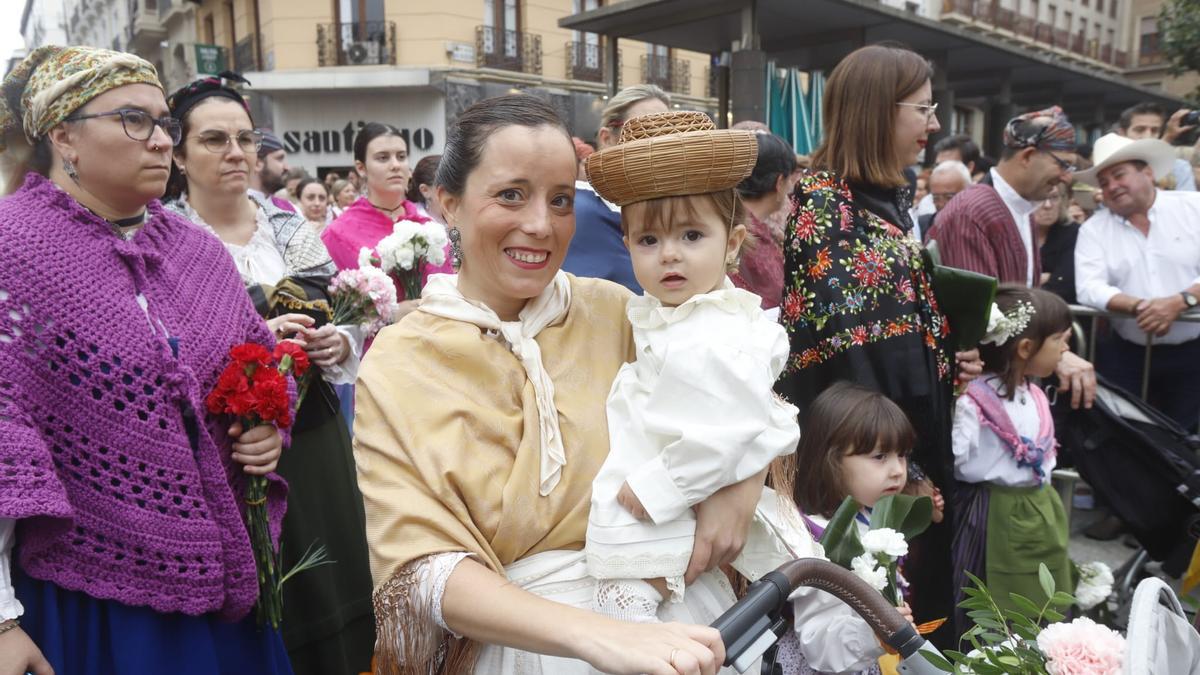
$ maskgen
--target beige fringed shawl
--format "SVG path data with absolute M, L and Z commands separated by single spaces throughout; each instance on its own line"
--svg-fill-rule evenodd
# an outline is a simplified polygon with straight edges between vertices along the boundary
M 618 368 L 633 357 L 632 333 L 623 315 L 629 292 L 607 281 L 569 277 L 571 305 L 562 321 L 544 328 L 536 337 L 545 371 L 554 384 L 554 402 L 566 457 L 557 487 L 541 497 L 541 433 L 535 392 L 523 366 L 504 343 L 472 324 L 417 311 L 379 334 L 361 369 L 356 393 L 355 450 L 360 485 L 365 501 L 372 571 L 376 585 L 377 656 L 380 673 L 468 672 L 475 651 L 467 640 L 448 641 L 417 600 L 415 562 L 434 553 L 468 551 L 499 574 L 506 565 L 544 551 L 581 549 L 584 543 L 592 482 L 608 452 L 605 401 Z

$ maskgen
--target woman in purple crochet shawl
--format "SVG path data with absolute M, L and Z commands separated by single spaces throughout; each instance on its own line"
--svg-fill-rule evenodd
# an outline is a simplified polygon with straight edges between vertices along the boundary
M 282 449 L 280 433 L 270 425 L 247 430 L 206 414 L 204 402 L 235 345 L 250 341 L 273 347 L 273 338 L 245 292 L 234 264 L 217 239 L 160 207 L 173 148 L 181 139 L 153 67 L 137 56 L 86 47 L 40 47 L 3 81 L 0 114 L 8 197 L 0 201 L 0 245 L 8 257 L 0 272 L 0 673 L 166 673 L 179 674 L 291 673 L 278 632 L 257 627 L 249 613 L 257 598 L 257 579 L 240 500 L 248 473 L 272 477 L 268 506 L 276 535 L 284 510 L 285 485 L 272 474 Z

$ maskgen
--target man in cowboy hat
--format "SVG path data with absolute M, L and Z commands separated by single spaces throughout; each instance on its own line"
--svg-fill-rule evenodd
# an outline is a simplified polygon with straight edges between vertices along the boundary
M 1155 179 L 1170 173 L 1175 159 L 1169 144 L 1157 139 L 1135 140 L 1112 133 L 1096 141 L 1093 168 L 1075 175 L 1079 181 L 1100 187 L 1107 210 L 1098 212 L 1081 226 L 1075 251 L 1077 295 L 1081 303 L 1132 317 L 1113 320 L 1114 336 L 1098 349 L 1100 371 L 1129 391 L 1140 392 L 1145 345 L 1153 338 L 1149 385 L 1150 402 L 1186 428 L 1195 429 L 1200 413 L 1200 324 L 1178 322 L 1179 315 L 1196 306 L 1200 288 L 1200 193 L 1156 189 Z
M 936 241 L 943 264 L 992 276 L 1003 282 L 1035 286 L 1040 279 L 1040 258 L 1031 216 L 1041 202 L 1053 195 L 1061 184 L 1070 184 L 1076 161 L 1076 140 L 1074 128 L 1058 106 L 1024 114 L 1009 121 L 1004 132 L 1004 147 L 999 162 L 980 182 L 960 192 L 939 212 L 927 240 Z M 1072 407 L 1091 407 L 1096 385 L 1093 365 L 1068 351 L 1060 362 L 1058 373 L 1061 389 L 1072 391 Z

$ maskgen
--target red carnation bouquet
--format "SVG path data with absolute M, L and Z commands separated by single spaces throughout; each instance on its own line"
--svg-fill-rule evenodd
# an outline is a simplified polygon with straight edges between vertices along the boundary
M 293 422 L 293 413 L 288 394 L 287 375 L 299 379 L 310 367 L 308 356 L 299 344 L 289 341 L 280 341 L 272 352 L 254 342 L 238 345 L 230 349 L 231 361 L 220 376 L 216 386 L 206 399 L 207 409 L 214 415 L 228 414 L 238 418 L 244 431 L 263 424 L 272 424 L 281 429 L 287 429 Z M 255 557 L 259 587 L 258 617 L 260 624 L 267 620 L 278 630 L 282 612 L 282 584 L 294 574 L 325 563 L 325 549 L 309 550 L 289 573 L 281 576 L 278 553 L 271 543 L 267 505 L 268 482 L 265 476 L 249 476 L 245 495 L 247 527 Z

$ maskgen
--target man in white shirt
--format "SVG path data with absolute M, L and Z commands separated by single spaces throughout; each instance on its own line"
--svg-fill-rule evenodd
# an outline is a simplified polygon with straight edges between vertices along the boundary
M 1082 225 L 1075 249 L 1077 295 L 1081 303 L 1132 317 L 1113 320 L 1113 338 L 1099 347 L 1098 369 L 1121 387 L 1138 394 L 1141 388 L 1144 346 L 1152 340 L 1148 401 L 1189 430 L 1195 428 L 1200 412 L 1200 325 L 1176 321 L 1182 313 L 1196 306 L 1200 288 L 1200 193 L 1163 190 L 1156 188 L 1155 178 L 1170 172 L 1175 158 L 1169 145 L 1157 139 L 1135 140 L 1112 133 L 1096 141 L 1093 169 L 1075 175 L 1078 180 L 1100 187 L 1107 209 L 1097 213 Z

